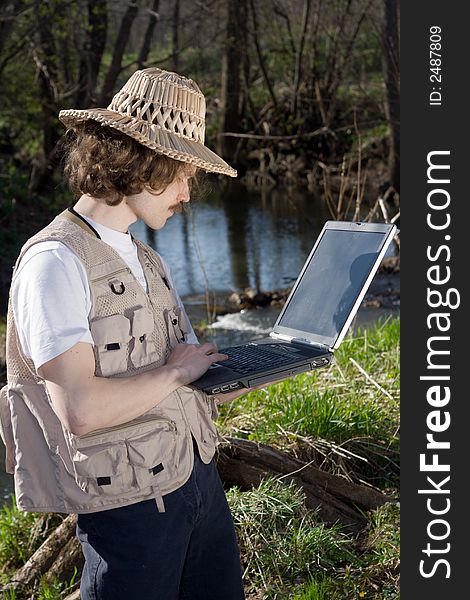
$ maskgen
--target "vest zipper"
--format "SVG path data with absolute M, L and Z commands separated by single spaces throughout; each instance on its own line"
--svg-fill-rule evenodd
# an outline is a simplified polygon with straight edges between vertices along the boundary
M 175 421 L 162 417 L 158 417 L 151 415 L 150 415 L 136 419 L 130 423 L 127 423 L 115 426 L 103 428 L 86 434 L 79 437 L 79 440 L 87 440 L 92 439 L 95 437 L 99 437 L 104 434 L 111 433 L 117 431 L 122 432 L 128 429 L 131 429 L 138 425 L 147 423 L 152 421 L 165 423 L 170 430 L 177 432 L 177 426 Z
M 95 283 L 101 281 L 105 279 L 108 279 L 120 273 L 125 273 L 123 272 L 131 273 L 131 269 L 128 267 L 124 268 L 122 268 L 118 270 L 95 279 L 93 279 L 89 280 L 93 283 Z
M 150 254 L 142 250 L 139 245 L 137 248 L 140 261 L 145 267 L 151 271 L 154 276 L 158 276 L 163 282 L 165 286 L 170 293 L 171 298 L 174 306 L 176 306 L 176 300 L 175 295 L 169 284 L 167 277 L 160 272 L 160 266 L 153 259 Z M 153 307 L 153 302 L 151 301 L 150 292 L 151 289 L 149 280 L 144 269 L 144 274 L 147 284 L 147 296 L 151 306 Z

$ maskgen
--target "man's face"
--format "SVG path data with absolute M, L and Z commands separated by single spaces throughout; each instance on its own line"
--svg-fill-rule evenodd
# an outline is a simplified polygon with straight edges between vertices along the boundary
M 197 168 L 191 165 L 187 165 L 187 167 L 179 172 L 174 181 L 161 193 L 157 194 L 146 189 L 136 195 L 130 196 L 125 199 L 126 203 L 137 219 L 141 219 L 148 226 L 153 229 L 161 229 L 166 223 L 167 219 L 171 217 L 175 212 L 181 212 L 182 208 L 182 202 L 190 202 L 190 194 L 189 185 L 190 179 L 196 174 Z

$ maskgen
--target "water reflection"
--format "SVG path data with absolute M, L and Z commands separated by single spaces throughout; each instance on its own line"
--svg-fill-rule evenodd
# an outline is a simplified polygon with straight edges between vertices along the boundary
M 231 181 L 227 184 L 214 186 L 212 192 L 202 200 L 193 203 L 188 214 L 178 214 L 173 216 L 162 230 L 155 232 L 149 230 L 140 222 L 133 225 L 131 230 L 136 237 L 146 242 L 158 251 L 170 264 L 177 289 L 182 296 L 204 293 L 206 286 L 213 291 L 239 290 L 249 286 L 269 290 L 288 286 L 297 276 L 324 222 L 330 217 L 325 203 L 306 190 L 283 190 L 277 187 L 268 192 L 256 192 L 248 190 L 237 182 Z

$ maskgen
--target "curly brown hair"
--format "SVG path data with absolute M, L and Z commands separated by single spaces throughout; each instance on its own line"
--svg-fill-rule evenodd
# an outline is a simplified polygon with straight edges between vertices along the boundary
M 77 197 L 83 194 L 102 199 L 111 207 L 120 203 L 124 197 L 136 194 L 147 188 L 158 194 L 164 191 L 180 173 L 188 168 L 187 164 L 157 153 L 122 133 L 108 126 L 104 126 L 92 119 L 79 124 L 72 130 L 67 131 L 64 142 L 64 175 L 71 191 Z

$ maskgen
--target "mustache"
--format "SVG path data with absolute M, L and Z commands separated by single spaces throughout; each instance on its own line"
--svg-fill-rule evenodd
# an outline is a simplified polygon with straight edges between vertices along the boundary
M 187 208 L 182 204 L 184 203 L 178 203 L 170 207 L 170 211 L 171 209 L 175 214 L 178 213 L 178 214 L 181 213 L 186 212 L 185 208 Z

